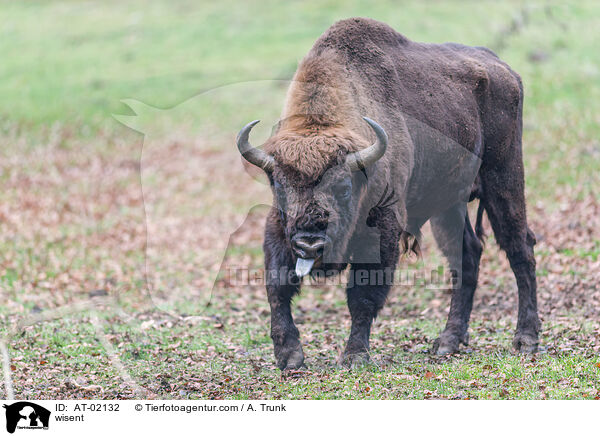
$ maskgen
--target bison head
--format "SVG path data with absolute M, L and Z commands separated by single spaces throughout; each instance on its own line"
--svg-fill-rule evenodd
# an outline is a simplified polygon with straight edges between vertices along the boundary
M 275 156 L 260 149 L 252 147 L 249 142 L 249 133 L 258 120 L 248 124 L 238 133 L 237 143 L 239 151 L 247 161 L 263 169 L 268 175 L 274 197 L 274 205 L 278 209 L 285 236 L 296 258 L 296 274 L 301 277 L 309 273 L 314 264 L 341 262 L 358 219 L 362 195 L 365 190 L 365 169 L 382 157 L 386 151 L 388 139 L 384 129 L 371 119 L 363 117 L 377 136 L 375 143 L 363 149 L 342 155 L 333 156 L 331 165 L 323 166 L 324 170 L 317 174 L 309 175 L 283 162 L 278 162 Z

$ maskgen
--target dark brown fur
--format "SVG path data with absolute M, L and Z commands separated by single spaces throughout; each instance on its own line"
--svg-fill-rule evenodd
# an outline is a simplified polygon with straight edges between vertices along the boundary
M 454 44 L 424 44 L 411 41 L 381 22 L 357 17 L 335 23 L 318 40 L 301 63 L 291 85 L 278 131 L 265 145 L 265 150 L 276 158 L 277 166 L 270 175 L 277 201 L 267 221 L 264 245 L 273 338 L 278 365 L 283 369 L 303 365 L 303 353 L 291 315 L 290 302 L 300 285 L 283 281 L 275 272 L 283 268 L 293 269 L 295 258 L 289 242 L 296 232 L 325 232 L 332 228 L 350 262 L 350 275 L 361 269 L 379 271 L 396 268 L 400 241 L 416 250 L 417 245 L 405 242 L 408 234 L 417 235 L 425 221 L 430 219 L 435 237 L 457 276 L 447 326 L 433 346 L 440 354 L 456 352 L 460 343 L 467 343 L 467 329 L 478 273 L 481 246 L 483 210 L 487 212 L 498 243 L 508 256 L 519 287 L 519 316 L 514 346 L 523 351 L 535 351 L 540 326 L 537 314 L 533 233 L 527 227 L 521 142 L 523 91 L 520 77 L 488 49 Z M 386 130 L 390 141 L 385 155 L 365 171 L 365 183 L 359 185 L 360 174 L 352 174 L 353 211 L 331 204 L 335 197 L 324 194 L 322 202 L 314 199 L 325 173 L 332 178 L 331 187 L 351 176 L 342 168 L 346 154 L 369 146 L 376 138 L 361 117 L 374 119 Z M 347 292 L 353 326 L 343 359 L 351 363 L 366 356 L 371 322 L 384 304 L 390 283 L 381 285 L 349 285 Z M 378 248 L 352 242 L 361 237 L 361 222 L 369 217 L 369 226 L 380 231 L 381 239 Z M 377 263 L 356 262 L 356 245 L 381 255 Z M 466 212 L 466 200 L 481 200 L 474 232 Z M 323 267 L 342 271 L 348 262 L 343 259 Z

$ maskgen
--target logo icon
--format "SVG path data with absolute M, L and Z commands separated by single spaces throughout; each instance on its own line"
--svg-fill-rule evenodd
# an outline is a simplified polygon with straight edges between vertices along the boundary
M 16 429 L 48 429 L 51 412 L 45 408 L 34 403 L 25 401 L 21 401 L 8 405 L 2 405 L 6 410 L 6 428 L 9 433 L 14 433 Z

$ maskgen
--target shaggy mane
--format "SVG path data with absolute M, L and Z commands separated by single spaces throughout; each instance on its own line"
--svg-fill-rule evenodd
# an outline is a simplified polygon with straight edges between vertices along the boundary
M 324 130 L 305 130 L 297 131 L 289 130 L 280 132 L 268 140 L 264 147 L 265 151 L 274 156 L 277 161 L 284 165 L 292 167 L 304 175 L 315 179 L 342 156 L 362 148 L 365 141 L 344 129 L 335 127 Z
M 354 123 L 362 121 L 356 107 L 343 65 L 337 54 L 332 51 L 326 51 L 317 55 L 311 53 L 302 61 L 289 88 L 285 106 L 278 132 L 264 144 L 265 151 L 271 154 L 281 163 L 292 167 L 309 177 L 316 177 L 341 156 L 368 146 L 365 140 L 357 135 Z

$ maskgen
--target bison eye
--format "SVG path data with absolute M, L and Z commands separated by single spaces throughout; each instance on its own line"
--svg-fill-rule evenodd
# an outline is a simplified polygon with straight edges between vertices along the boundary
M 346 184 L 337 185 L 334 189 L 334 193 L 335 197 L 341 200 L 346 200 L 350 198 L 352 193 L 351 185 L 344 183 Z

